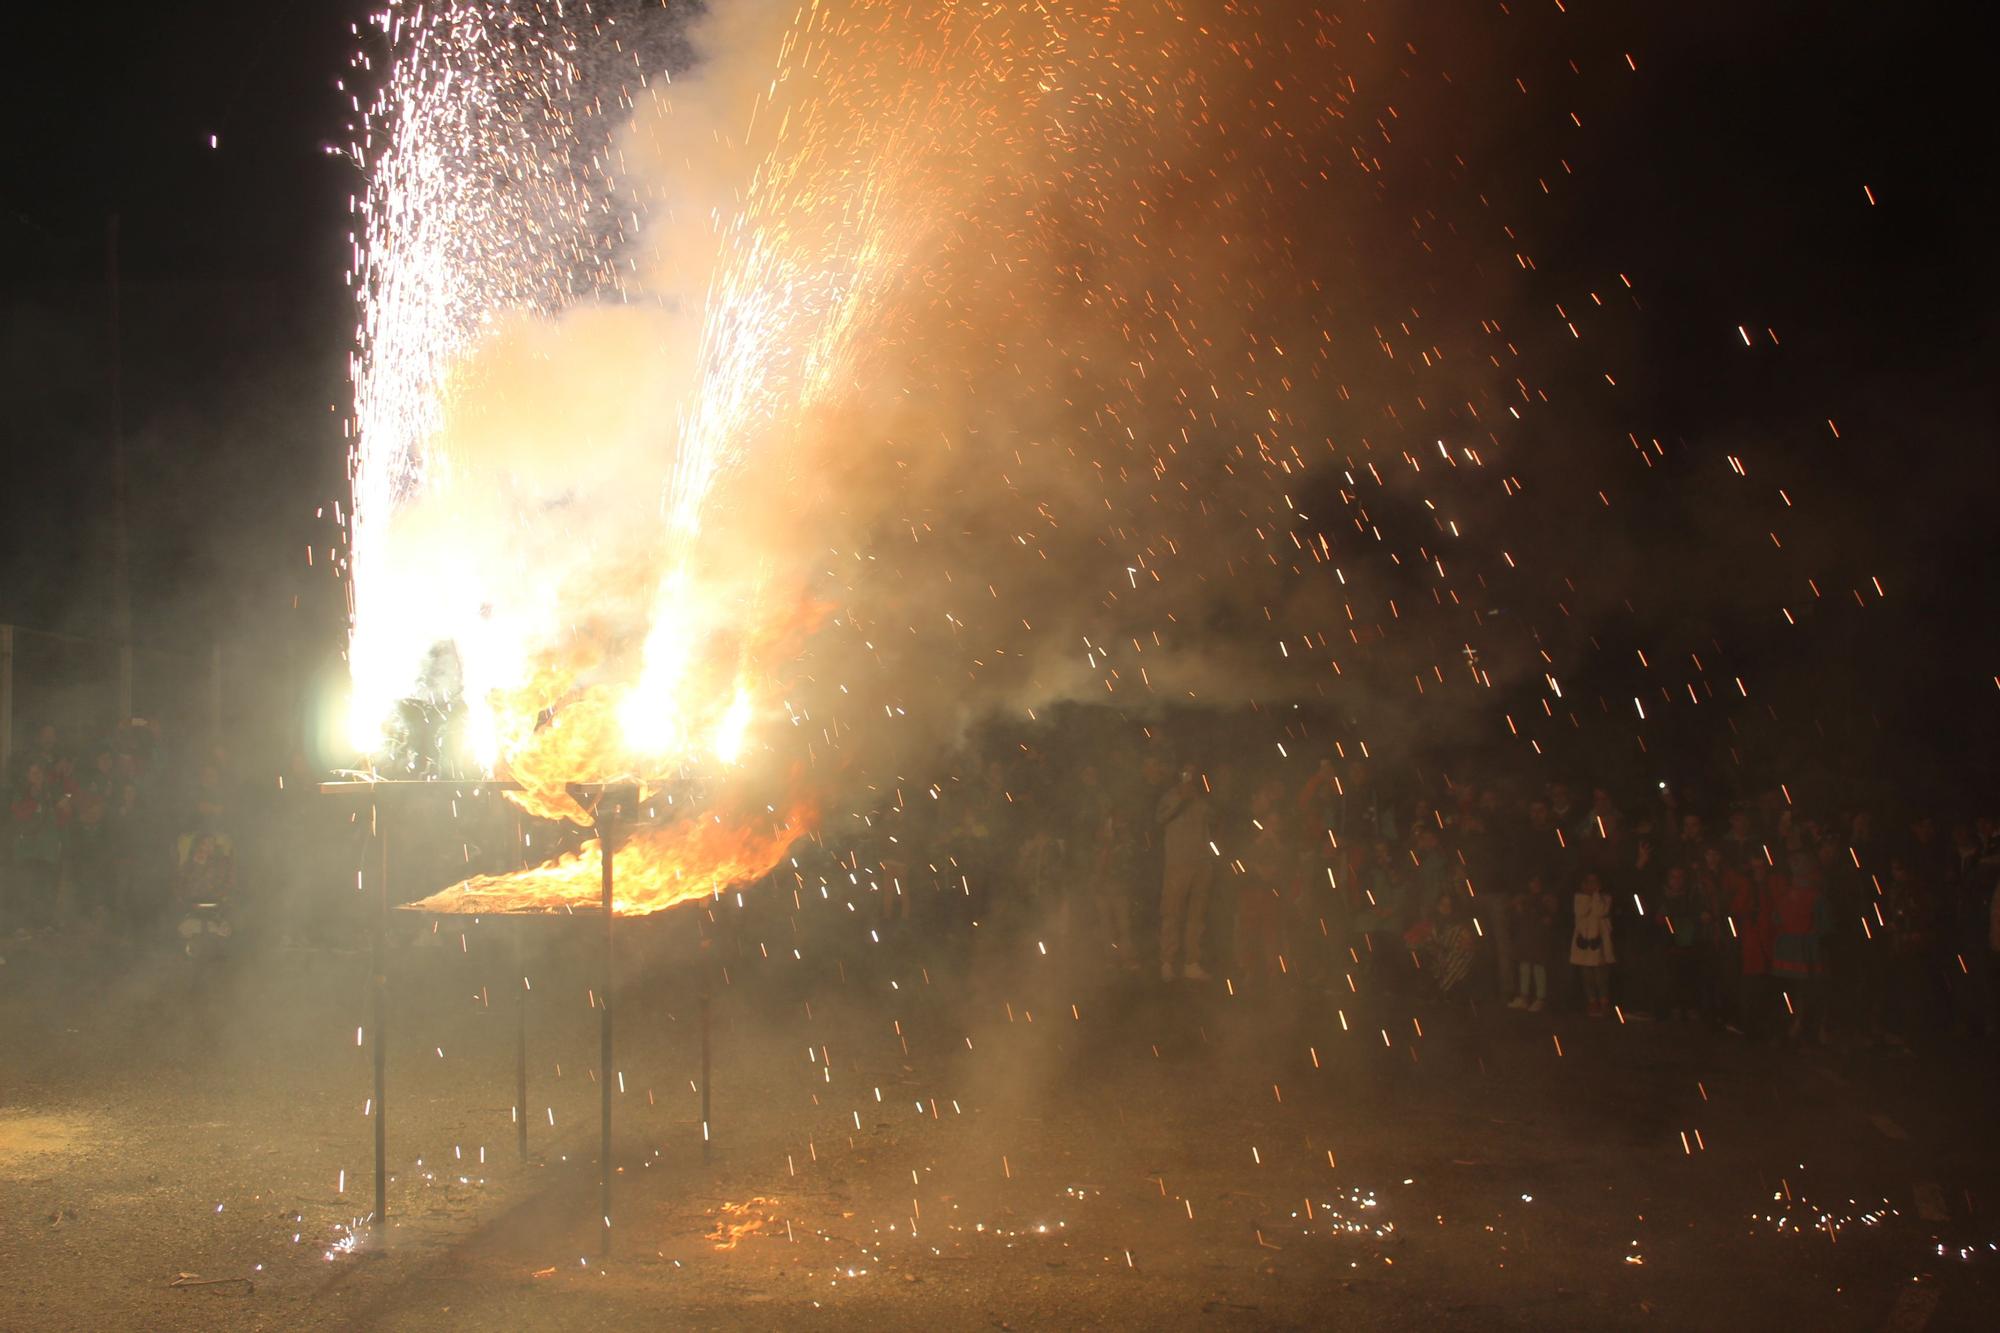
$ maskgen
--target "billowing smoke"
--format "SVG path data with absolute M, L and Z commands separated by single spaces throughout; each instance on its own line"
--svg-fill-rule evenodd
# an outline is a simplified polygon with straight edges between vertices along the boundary
M 1389 682 L 1471 698 L 1484 685 L 1463 654 L 1516 560 L 1495 528 L 1509 498 L 1506 452 L 1533 402 L 1502 324 L 1473 313 L 1495 295 L 1494 249 L 1439 218 L 1465 186 L 1448 163 L 1406 163 L 1396 130 L 1401 51 L 1335 16 L 1194 11 L 1174 4 L 994 10 L 825 1 L 721 6 L 648 47 L 644 11 L 551 41 L 572 72 L 535 85 L 580 112 L 560 117 L 563 161 L 590 163 L 597 193 L 558 189 L 547 225 L 595 282 L 566 300 L 517 301 L 480 313 L 446 368 L 433 420 L 415 413 L 422 475 L 396 506 L 379 557 L 357 545 L 357 658 L 392 600 L 407 653 L 441 636 L 458 642 L 470 696 L 496 699 L 492 741 L 519 771 L 554 779 L 608 776 L 659 760 L 714 762 L 720 728 L 748 728 L 746 772 L 829 799 L 948 748 L 978 720 L 1093 699 L 1140 712 L 1174 703 L 1356 698 Z M 471 180 L 448 158 L 435 169 L 474 192 L 520 190 L 512 174 Z M 643 79 L 639 49 L 692 51 L 679 68 Z M 635 56 L 607 75 L 604 49 Z

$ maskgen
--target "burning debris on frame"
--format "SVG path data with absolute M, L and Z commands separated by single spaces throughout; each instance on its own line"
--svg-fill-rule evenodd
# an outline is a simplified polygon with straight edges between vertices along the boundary
M 1982 273 L 1972 49 L 1929 1 L 1865 14 L 1538 1 L 374 0 L 346 16 L 226 4 L 194 29 L 149 12 L 98 33 L 55 13 L 24 18 L 14 135 L 26 154 L 9 231 L 27 274 L 9 305 L 20 452 L 0 621 L 0 762 L 12 790 L 0 908 L 0 1323 L 61 1327 L 1286 1327 L 1974 1327 L 2000 1283 L 1990 1047 L 2000 1029 L 2000 636 L 1978 593 L 1995 579 Z

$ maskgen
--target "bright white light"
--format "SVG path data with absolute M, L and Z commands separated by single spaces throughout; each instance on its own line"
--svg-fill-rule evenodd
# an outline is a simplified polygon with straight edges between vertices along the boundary
M 647 688 L 643 682 L 625 696 L 619 707 L 619 720 L 627 743 L 633 752 L 649 756 L 664 756 L 675 750 L 679 744 L 680 734 L 668 696 Z
M 725 764 L 734 765 L 740 758 L 744 747 L 747 729 L 752 716 L 752 701 L 748 691 L 739 687 L 733 700 L 717 727 L 713 743 L 716 757 Z

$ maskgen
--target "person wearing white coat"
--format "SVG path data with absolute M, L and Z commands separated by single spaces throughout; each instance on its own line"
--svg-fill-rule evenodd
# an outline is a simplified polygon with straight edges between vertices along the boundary
M 1615 960 L 1612 936 L 1611 900 L 1596 873 L 1585 873 L 1574 896 L 1574 926 L 1569 960 L 1581 970 L 1589 1017 L 1603 1017 L 1609 1010 L 1609 967 Z

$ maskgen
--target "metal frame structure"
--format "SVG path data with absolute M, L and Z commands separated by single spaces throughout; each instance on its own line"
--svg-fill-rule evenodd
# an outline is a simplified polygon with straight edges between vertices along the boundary
M 319 783 L 320 794 L 368 798 L 376 860 L 369 1024 L 373 1035 L 374 1209 L 377 1244 L 387 1245 L 386 1155 L 387 1137 L 386 1088 L 387 941 L 390 904 L 389 802 L 407 795 L 455 798 L 522 789 L 521 783 L 502 780 L 466 781 L 357 778 Z M 640 806 L 637 782 L 569 784 L 567 791 L 592 818 L 602 851 L 601 895 L 604 929 L 598 995 L 600 1023 L 600 1200 L 603 1255 L 611 1251 L 614 1046 L 612 995 L 615 979 L 615 853 L 621 826 Z M 522 1160 L 527 1158 L 527 995 L 525 986 L 517 1000 L 516 1099 L 517 1147 Z M 705 968 L 700 1003 L 702 1153 L 705 1162 L 710 1156 L 710 1017 L 709 990 Z M 521 958 L 522 936 L 514 936 L 517 961 Z

